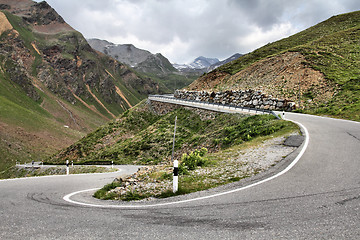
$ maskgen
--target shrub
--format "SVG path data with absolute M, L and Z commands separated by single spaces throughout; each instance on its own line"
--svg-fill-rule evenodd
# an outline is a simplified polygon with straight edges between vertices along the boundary
M 111 190 L 121 186 L 121 183 L 117 182 L 113 182 L 111 183 L 106 185 L 102 188 L 95 192 L 93 196 L 96 198 L 105 200 L 110 199 L 111 199 L 115 196 L 112 195 L 116 193 L 111 194 L 107 193 Z
M 180 165 L 179 166 L 179 174 L 180 174 L 184 175 L 188 173 L 188 171 L 195 170 L 197 166 L 206 166 L 209 162 L 205 155 L 208 151 L 206 148 L 203 148 L 199 150 L 198 149 L 194 151 L 189 154 L 184 153 L 182 156 Z
M 134 191 L 135 192 L 131 191 L 128 191 L 124 197 L 123 196 L 122 200 L 127 201 L 133 201 L 140 200 L 147 197 L 146 195 L 144 196 L 140 195 L 138 192 Z

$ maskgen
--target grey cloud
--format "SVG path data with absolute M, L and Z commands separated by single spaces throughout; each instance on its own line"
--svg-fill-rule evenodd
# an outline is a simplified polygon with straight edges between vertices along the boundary
M 167 51 L 172 53 L 166 57 L 175 62 L 188 61 L 200 55 L 211 57 L 225 58 L 236 52 L 245 53 L 251 51 L 263 42 L 273 41 L 292 33 L 311 26 L 336 14 L 352 11 L 360 9 L 360 4 L 358 0 L 265 0 L 226 0 L 222 1 L 214 0 L 105 0 L 101 1 L 95 0 L 48 0 L 49 4 L 55 8 L 64 18 L 67 22 L 88 37 L 96 37 L 109 40 L 114 39 L 135 39 L 143 46 L 136 46 L 155 52 Z M 285 29 L 281 36 L 275 30 L 282 24 L 291 24 L 291 29 Z M 176 45 L 173 39 L 179 39 L 182 44 Z M 266 37 L 266 39 L 255 39 L 260 37 Z M 241 40 L 247 38 L 246 44 Z M 254 39 L 247 39 L 254 35 Z
M 266 29 L 270 28 L 273 24 L 277 24 L 279 22 L 282 15 L 285 10 L 287 5 L 291 4 L 294 1 L 282 0 L 273 1 L 263 0 L 229 0 L 229 6 L 233 6 L 237 8 L 241 12 L 242 16 L 250 22 L 255 24 L 260 27 Z

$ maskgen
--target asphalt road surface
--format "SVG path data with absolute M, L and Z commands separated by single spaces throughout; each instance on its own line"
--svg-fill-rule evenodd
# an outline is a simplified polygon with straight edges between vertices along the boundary
M 243 190 L 193 201 L 184 201 L 167 205 L 170 201 L 180 201 L 190 196 L 177 197 L 154 203 L 138 203 L 133 206 L 132 202 L 124 205 L 92 199 L 90 191 L 73 195 L 70 199 L 96 205 L 98 208 L 66 202 L 62 197 L 74 192 L 103 186 L 122 173 L 114 173 L 77 176 L 73 175 L 4 181 L 0 181 L 0 239 L 360 239 L 360 123 L 311 116 L 287 113 L 286 118 L 302 123 L 309 132 L 309 145 L 299 161 L 287 172 L 273 179 Z M 240 185 L 235 184 L 227 189 L 221 188 L 216 191 L 221 192 L 237 189 Z M 122 174 L 134 172 L 136 167 L 124 167 Z M 214 194 L 214 190 L 198 194 L 205 197 Z M 111 207 L 98 207 L 101 205 L 111 205 Z

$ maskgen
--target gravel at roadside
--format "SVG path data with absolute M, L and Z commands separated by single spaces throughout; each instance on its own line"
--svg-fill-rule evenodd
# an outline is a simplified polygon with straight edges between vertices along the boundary
M 298 134 L 294 133 L 288 137 L 278 137 L 263 141 L 260 145 L 243 149 L 235 150 L 237 149 L 223 151 L 218 157 L 219 159 L 217 163 L 210 166 L 199 168 L 190 172 L 190 176 L 195 178 L 202 179 L 204 184 L 210 184 L 219 185 L 251 177 L 257 174 L 262 173 L 274 166 L 294 151 L 297 147 L 285 143 L 287 139 L 299 139 Z M 172 182 L 171 178 L 172 172 L 172 166 L 160 165 L 162 166 L 150 166 L 142 167 L 134 174 L 126 178 L 117 178 L 113 181 L 120 183 L 122 185 L 108 192 L 119 197 L 114 198 L 120 199 L 130 193 L 137 193 L 141 195 L 148 195 L 153 196 L 172 189 Z M 149 197 L 144 200 L 150 200 L 154 198 Z

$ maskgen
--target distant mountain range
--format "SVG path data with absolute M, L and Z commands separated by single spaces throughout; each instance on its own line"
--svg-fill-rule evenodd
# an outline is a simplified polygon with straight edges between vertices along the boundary
M 236 60 L 242 56 L 244 55 L 242 54 L 237 53 L 228 58 L 222 61 L 220 61 L 216 63 L 213 64 L 207 68 L 207 72 L 209 72 L 223 65 L 232 61 Z
M 182 88 L 188 85 L 201 75 L 198 73 L 183 73 L 174 68 L 173 66 L 166 57 L 159 53 L 153 54 L 149 51 L 137 48 L 131 44 L 115 44 L 105 40 L 95 39 L 86 39 L 92 48 L 109 56 L 117 60 L 122 63 L 126 64 L 145 77 L 153 79 L 157 82 L 169 93 L 173 92 L 176 88 Z
M 188 64 L 173 64 L 174 67 L 180 71 L 185 72 L 198 71 L 196 72 L 206 73 L 211 71 L 217 68 L 218 67 L 223 65 L 229 62 L 237 59 L 243 55 L 241 54 L 237 53 L 222 61 L 216 58 L 208 58 L 201 56 L 197 58 L 192 62 Z
M 209 58 L 201 56 L 196 58 L 194 61 L 188 64 L 176 64 L 178 63 L 171 64 L 169 60 L 160 53 L 153 54 L 149 51 L 137 48 L 131 44 L 115 44 L 105 40 L 95 39 L 87 39 L 87 40 L 91 47 L 119 61 L 128 65 L 137 71 L 145 73 L 160 74 L 170 74 L 168 73 L 187 75 L 191 74 L 192 78 L 199 76 L 205 72 L 209 72 L 222 65 L 239 58 L 242 54 L 237 53 L 222 61 L 216 58 Z
M 169 60 L 160 53 L 153 54 L 149 51 L 138 48 L 131 44 L 115 44 L 106 40 L 96 39 L 86 39 L 92 48 L 109 56 L 117 60 L 122 63 L 126 64 L 138 72 L 149 78 L 153 79 L 166 88 L 167 88 L 169 93 L 176 89 L 182 88 L 190 84 L 202 74 L 210 71 L 223 64 L 236 59 L 242 55 L 237 53 L 224 61 L 220 61 L 216 58 L 208 58 L 201 56 L 197 58 L 190 64 L 171 64 Z
M 217 63 L 220 62 L 219 59 L 215 58 L 208 58 L 201 56 L 200 56 L 190 63 L 188 64 L 173 64 L 174 67 L 180 71 L 185 71 L 200 70 L 206 72 L 207 68 L 208 68 L 212 65 Z

